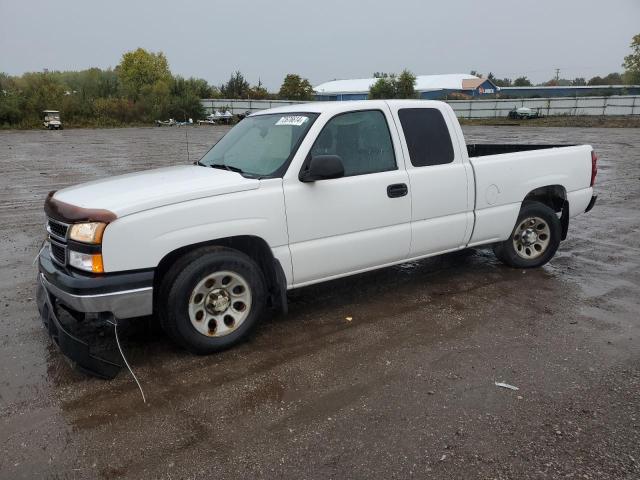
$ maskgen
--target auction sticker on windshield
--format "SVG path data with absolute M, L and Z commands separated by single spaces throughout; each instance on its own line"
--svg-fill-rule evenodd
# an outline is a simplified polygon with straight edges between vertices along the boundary
M 308 117 L 304 116 L 282 116 L 275 125 L 299 126 L 303 125 L 307 120 L 308 122 Z

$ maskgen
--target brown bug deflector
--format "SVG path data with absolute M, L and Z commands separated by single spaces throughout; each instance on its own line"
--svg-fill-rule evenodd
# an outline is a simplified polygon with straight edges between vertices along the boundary
M 45 214 L 49 217 L 59 221 L 67 223 L 88 222 L 94 221 L 99 222 L 110 223 L 117 219 L 117 215 L 110 211 L 105 209 L 93 209 L 80 207 L 63 202 L 54 198 L 55 191 L 51 191 L 47 196 L 44 207 Z

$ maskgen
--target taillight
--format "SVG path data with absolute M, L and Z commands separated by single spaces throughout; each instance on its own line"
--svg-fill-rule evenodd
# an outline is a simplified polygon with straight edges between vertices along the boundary
M 591 171 L 591 175 L 590 186 L 594 186 L 595 181 L 597 173 L 597 162 L 598 158 L 595 152 L 592 149 L 591 154 L 592 166 Z

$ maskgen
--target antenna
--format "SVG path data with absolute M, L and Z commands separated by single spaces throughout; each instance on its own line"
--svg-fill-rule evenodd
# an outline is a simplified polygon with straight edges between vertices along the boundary
M 186 110 L 181 110 L 183 111 L 185 127 L 185 134 L 186 148 L 188 160 L 189 163 L 190 161 L 189 145 L 188 132 L 188 125 L 186 115 Z

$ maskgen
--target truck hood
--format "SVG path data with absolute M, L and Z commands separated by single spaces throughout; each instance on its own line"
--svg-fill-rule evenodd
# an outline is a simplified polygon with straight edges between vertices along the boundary
M 55 193 L 54 199 L 79 207 L 91 209 L 103 209 L 111 211 L 118 217 L 171 204 L 207 197 L 255 189 L 259 187 L 259 180 L 246 178 L 235 172 L 199 166 L 188 165 L 163 168 L 121 175 L 66 188 Z

